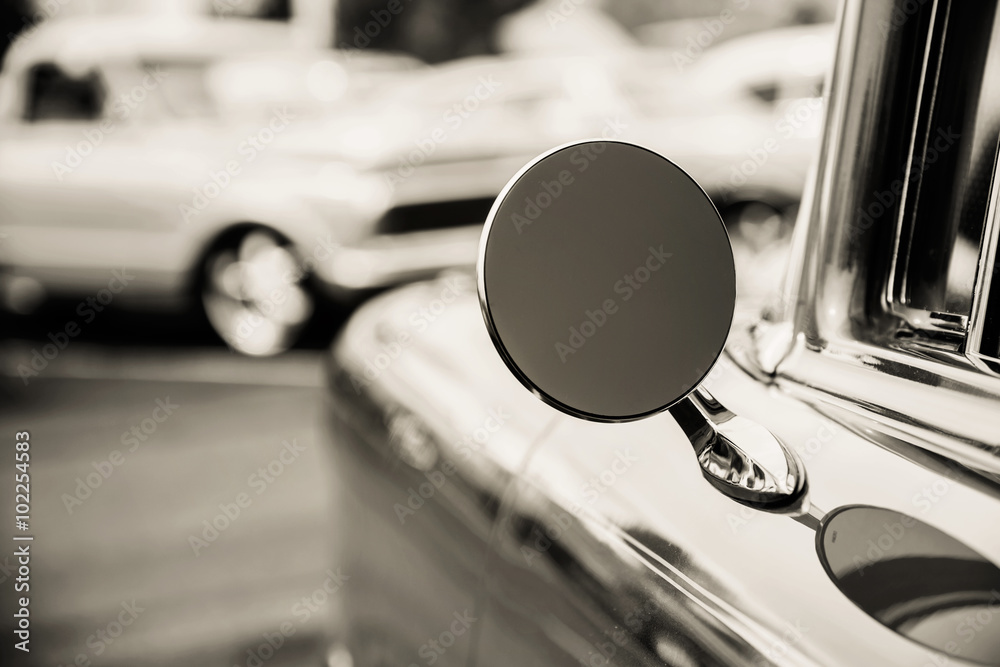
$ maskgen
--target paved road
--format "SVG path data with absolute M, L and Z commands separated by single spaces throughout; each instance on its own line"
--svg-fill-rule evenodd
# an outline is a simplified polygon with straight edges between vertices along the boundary
M 264 665 L 311 664 L 335 609 L 335 597 L 311 611 L 296 604 L 325 585 L 330 567 L 334 575 L 330 456 L 318 429 L 323 399 L 320 351 L 298 351 L 277 360 L 256 360 L 235 356 L 223 348 L 147 349 L 78 343 L 61 352 L 44 370 L 24 384 L 19 369 L 41 342 L 0 343 L 0 502 L 4 544 L 13 545 L 13 437 L 18 430 L 31 433 L 32 630 L 31 660 L 10 661 L 10 629 L 4 624 L 2 665 L 74 665 L 163 665 L 212 666 L 256 664 L 249 654 L 284 625 L 294 631 Z M 5 620 L 12 617 L 12 580 L 0 582 Z M 239 516 L 227 522 L 220 517 L 220 504 L 230 505 L 245 493 Z M 132 622 L 109 644 L 97 632 L 115 633 L 121 614 Z M 212 542 L 204 533 L 206 519 L 225 527 Z M 13 548 L 0 549 L 0 566 Z M 205 541 L 193 547 L 192 534 Z

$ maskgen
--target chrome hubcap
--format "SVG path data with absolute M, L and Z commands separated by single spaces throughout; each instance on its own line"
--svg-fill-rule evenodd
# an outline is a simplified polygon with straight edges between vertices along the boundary
M 210 257 L 207 263 L 203 300 L 206 313 L 212 326 L 229 345 L 241 353 L 257 356 L 273 355 L 288 349 L 293 343 L 314 309 L 312 299 L 303 284 L 304 276 L 293 254 L 271 234 L 255 230 L 243 237 L 235 247 L 223 249 Z

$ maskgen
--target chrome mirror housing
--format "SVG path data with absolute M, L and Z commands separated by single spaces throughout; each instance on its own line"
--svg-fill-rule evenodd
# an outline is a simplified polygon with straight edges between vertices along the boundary
M 703 189 L 677 165 L 649 149 L 619 141 L 586 141 L 558 147 L 530 162 L 508 183 L 492 207 L 482 237 L 477 269 L 480 304 L 493 343 L 511 372 L 537 397 L 569 415 L 600 422 L 632 421 L 670 410 L 692 443 L 706 479 L 739 502 L 762 508 L 787 508 L 803 498 L 806 480 L 796 457 L 765 429 L 730 413 L 699 385 L 722 353 L 732 322 L 736 297 L 735 265 L 729 238 L 719 213 Z M 766 470 L 756 459 L 768 460 L 785 460 L 781 470 Z

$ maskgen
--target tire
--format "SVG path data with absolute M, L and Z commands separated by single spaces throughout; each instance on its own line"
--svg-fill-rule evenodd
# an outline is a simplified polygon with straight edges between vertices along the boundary
M 302 330 L 310 319 L 315 307 L 315 298 L 308 287 L 309 282 L 290 243 L 272 230 L 257 227 L 242 229 L 225 237 L 208 252 L 203 263 L 199 290 L 203 311 L 212 329 L 234 350 L 252 356 L 269 356 L 285 351 L 295 344 Z

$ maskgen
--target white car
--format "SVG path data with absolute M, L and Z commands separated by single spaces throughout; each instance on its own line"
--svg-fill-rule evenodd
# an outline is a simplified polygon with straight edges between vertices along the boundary
M 112 298 L 106 287 L 115 270 L 134 277 L 113 296 L 116 306 L 163 309 L 200 302 L 211 325 L 231 347 L 249 354 L 272 354 L 291 346 L 312 312 L 319 292 L 341 300 L 474 262 L 481 228 L 495 196 L 518 167 L 546 147 L 593 136 L 639 141 L 671 156 L 698 178 L 725 212 L 740 216 L 749 203 L 762 203 L 773 213 L 797 202 L 821 114 L 819 100 L 783 93 L 761 100 L 762 86 L 742 64 L 747 49 L 716 58 L 708 53 L 691 70 L 679 71 L 669 53 L 635 49 L 618 54 L 474 58 L 429 68 L 400 57 L 370 53 L 298 52 L 290 49 L 287 26 L 240 20 L 106 18 L 52 22 L 12 46 L 0 78 L 0 295 L 10 309 L 26 311 L 44 295 Z M 701 70 L 726 61 L 745 74 L 725 90 L 700 90 Z M 780 131 L 784 104 L 815 116 L 785 138 Z M 758 67 L 766 80 L 784 81 L 780 55 L 777 68 Z M 815 69 L 808 95 L 821 83 L 821 69 Z
M 289 346 L 314 309 L 309 277 L 350 229 L 372 218 L 371 206 L 381 206 L 380 187 L 364 187 L 352 172 L 322 153 L 296 150 L 291 135 L 359 100 L 384 77 L 416 67 L 413 59 L 369 54 L 347 58 L 333 52 L 293 51 L 289 27 L 258 20 L 122 17 L 69 19 L 45 24 L 12 44 L 0 73 L 0 297 L 9 310 L 28 312 L 45 296 L 99 299 L 99 304 L 145 309 L 181 309 L 200 299 L 210 323 L 232 347 L 248 354 L 269 354 Z M 76 312 L 87 324 L 87 305 Z

